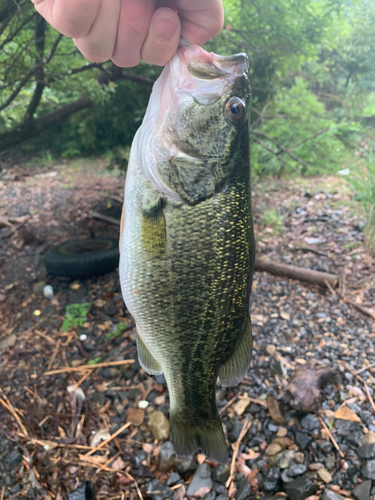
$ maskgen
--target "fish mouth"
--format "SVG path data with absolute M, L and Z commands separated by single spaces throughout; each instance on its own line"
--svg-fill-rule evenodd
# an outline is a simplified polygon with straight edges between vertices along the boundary
M 188 65 L 189 74 L 197 78 L 210 80 L 231 75 L 240 75 L 248 72 L 248 56 L 244 53 L 239 53 L 229 56 L 217 56 L 211 57 L 207 60 L 195 58 L 190 61 Z

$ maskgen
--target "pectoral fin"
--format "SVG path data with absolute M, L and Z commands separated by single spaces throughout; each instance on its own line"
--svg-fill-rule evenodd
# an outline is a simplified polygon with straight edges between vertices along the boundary
M 228 361 L 220 367 L 219 374 L 220 382 L 222 386 L 227 387 L 238 385 L 243 379 L 247 373 L 250 366 L 252 353 L 252 337 L 251 320 L 250 316 L 245 327 L 244 333 L 242 338 L 234 353 Z
M 159 375 L 163 373 L 160 364 L 157 362 L 143 342 L 138 333 L 136 339 L 137 343 L 138 359 L 143 369 L 150 375 Z
M 166 249 L 166 228 L 163 208 L 164 200 L 158 193 L 153 190 L 147 190 L 144 194 L 141 205 L 142 211 L 142 225 L 141 240 L 143 248 L 153 256 L 156 257 L 160 257 L 164 256 Z

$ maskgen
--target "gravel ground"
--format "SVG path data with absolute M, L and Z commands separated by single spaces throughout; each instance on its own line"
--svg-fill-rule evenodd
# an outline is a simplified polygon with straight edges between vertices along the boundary
M 349 191 L 335 178 L 257 182 L 254 191 L 254 208 L 258 255 L 279 262 L 334 273 L 341 277 L 340 287 L 335 291 L 259 272 L 255 273 L 251 309 L 254 337 L 253 366 L 243 383 L 232 389 L 217 388 L 217 400 L 231 452 L 230 464 L 214 464 L 201 454 L 186 461 L 177 457 L 169 440 L 168 395 L 163 378 L 149 378 L 137 363 L 134 324 L 122 301 L 117 272 L 92 280 L 76 282 L 45 276 L 42 253 L 59 240 L 89 234 L 116 236 L 117 228 L 91 219 L 89 210 L 98 201 L 108 207 L 108 200 L 121 196 L 123 179 L 108 174 L 92 173 L 88 190 L 86 171 L 58 170 L 56 177 L 21 177 L 19 181 L 0 180 L 0 215 L 27 218 L 22 227 L 0 229 L 0 320 L 0 499 L 52 498 L 81 500 L 92 498 L 148 498 L 154 500 L 202 498 L 209 500 L 244 499 L 335 500 L 374 500 L 375 490 L 375 414 L 374 410 L 375 370 L 375 263 L 363 248 L 363 218 Z M 83 326 L 66 333 L 61 331 L 66 306 L 73 303 L 89 303 Z M 89 362 L 106 363 L 105 367 L 77 372 L 67 370 Z M 52 285 L 56 296 L 50 302 L 40 293 L 45 283 Z M 91 454 L 91 450 L 112 436 L 112 440 Z M 134 360 L 133 364 L 113 364 L 127 359 Z M 52 369 L 64 372 L 46 375 Z

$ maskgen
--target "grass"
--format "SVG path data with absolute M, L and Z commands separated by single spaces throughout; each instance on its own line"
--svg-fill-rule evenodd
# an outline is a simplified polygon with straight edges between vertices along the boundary
M 124 332 L 128 325 L 129 324 L 125 322 L 123 323 L 119 323 L 114 330 L 107 334 L 106 339 L 106 341 L 109 341 L 114 339 L 120 336 Z
M 365 242 L 367 249 L 372 256 L 375 256 L 375 156 L 371 155 L 366 158 L 366 159 L 349 177 L 349 182 L 355 194 L 355 198 L 362 204 L 367 221 L 365 229 Z
M 265 226 L 272 228 L 275 234 L 278 234 L 282 228 L 283 227 L 283 223 L 282 218 L 279 212 L 274 208 L 268 208 L 270 209 L 266 209 L 263 213 L 263 219 Z

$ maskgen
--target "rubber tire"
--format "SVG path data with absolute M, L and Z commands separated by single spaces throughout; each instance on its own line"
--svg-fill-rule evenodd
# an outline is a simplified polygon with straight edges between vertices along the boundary
M 119 266 L 119 243 L 117 239 L 101 238 L 92 239 L 70 240 L 52 248 L 45 253 L 45 264 L 48 274 L 65 277 L 76 278 L 87 278 L 112 272 Z

